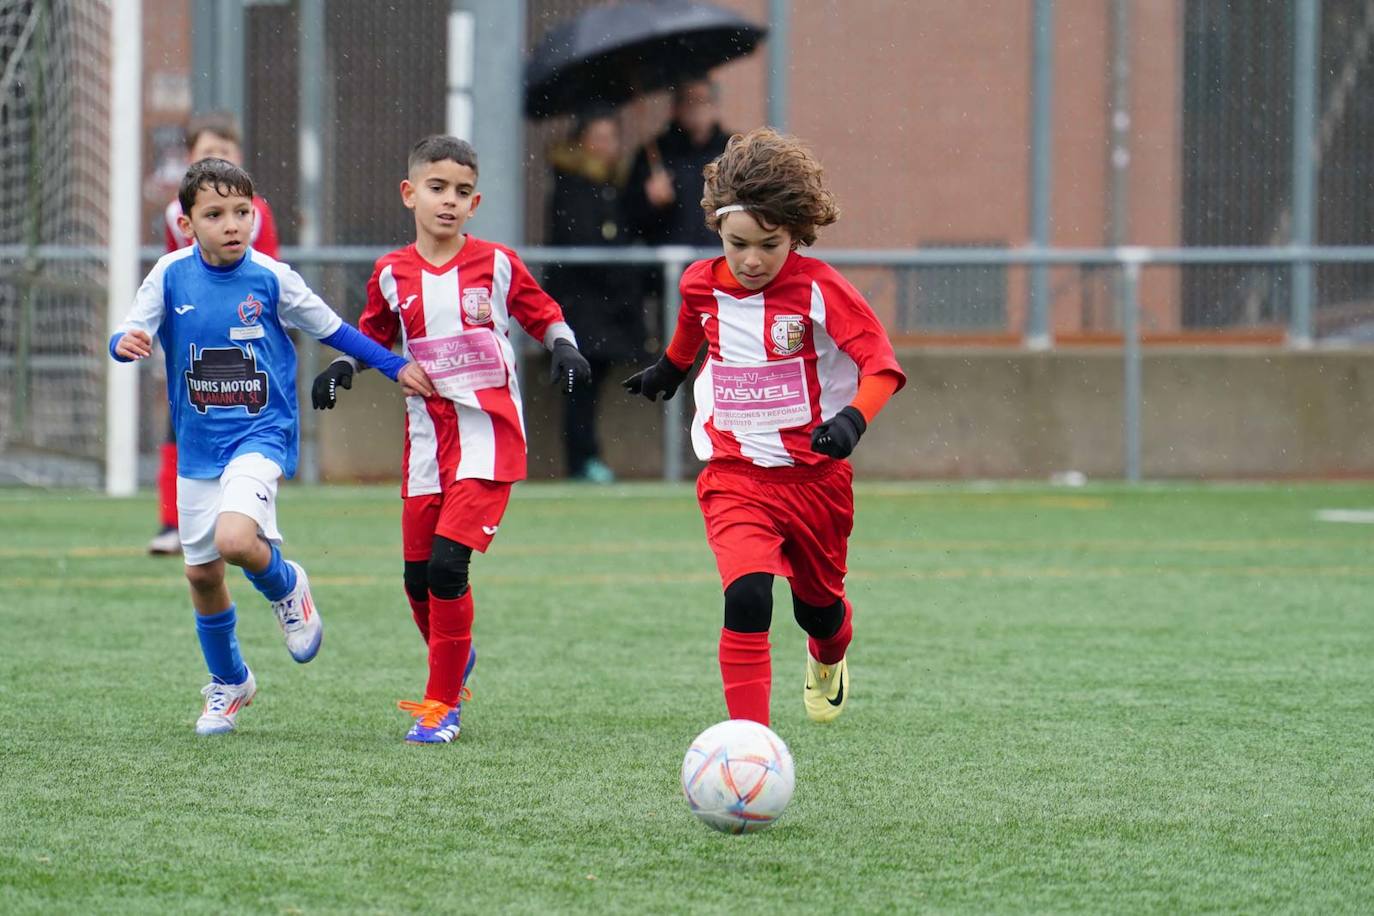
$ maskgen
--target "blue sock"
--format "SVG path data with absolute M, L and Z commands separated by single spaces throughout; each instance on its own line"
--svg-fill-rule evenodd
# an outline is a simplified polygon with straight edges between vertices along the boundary
M 270 601 L 278 601 L 286 597 L 296 586 L 297 576 L 294 568 L 284 561 L 278 546 L 269 543 L 271 551 L 271 558 L 266 569 L 260 573 L 255 573 L 245 569 L 245 575 L 252 585 Z
M 232 604 L 227 610 L 213 615 L 195 614 L 197 633 L 208 669 L 213 679 L 218 683 L 236 685 L 246 681 L 248 674 L 241 655 L 235 632 L 236 622 L 236 606 Z

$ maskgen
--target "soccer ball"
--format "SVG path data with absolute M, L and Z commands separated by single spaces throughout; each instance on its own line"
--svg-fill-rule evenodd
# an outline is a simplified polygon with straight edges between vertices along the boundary
M 708 728 L 693 741 L 684 758 L 681 777 L 684 794 L 693 813 L 707 825 L 719 831 L 739 834 L 761 830 L 772 824 L 789 803 L 794 790 L 794 767 L 792 758 L 784 742 L 766 726 L 749 720 L 727 720 Z

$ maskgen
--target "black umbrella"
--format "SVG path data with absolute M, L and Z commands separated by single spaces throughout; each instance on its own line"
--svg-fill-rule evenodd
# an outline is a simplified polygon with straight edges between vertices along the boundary
M 548 30 L 527 63 L 525 71 L 525 112 L 536 119 L 573 111 L 595 102 L 618 104 L 639 93 L 651 91 L 702 76 L 717 65 L 752 52 L 768 30 L 719 7 L 700 2 L 641 1 L 594 7 Z

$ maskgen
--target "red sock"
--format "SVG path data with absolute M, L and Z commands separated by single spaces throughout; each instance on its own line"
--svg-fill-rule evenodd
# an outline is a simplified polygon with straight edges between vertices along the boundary
M 418 628 L 424 642 L 428 645 L 429 637 L 429 600 L 417 601 L 407 593 L 407 599 L 410 605 L 413 619 Z
M 470 587 L 461 597 L 454 599 L 441 599 L 431 593 L 429 599 L 429 678 L 425 694 L 425 699 L 436 699 L 450 706 L 457 704 L 462 683 L 462 679 L 472 642 L 471 630 L 474 614 L 472 591 Z
M 744 633 L 722 628 L 719 646 L 719 661 L 728 713 L 732 719 L 749 719 L 768 726 L 771 688 L 771 659 L 768 632 Z
M 844 617 L 839 629 L 829 638 L 822 640 L 808 638 L 808 649 L 811 655 L 823 664 L 830 665 L 838 663 L 845 655 L 852 638 L 852 625 L 853 607 L 847 599 L 843 599 L 844 605 Z
M 176 479 L 177 475 L 177 445 L 173 442 L 164 442 L 160 449 L 160 464 L 158 478 L 158 485 L 160 500 L 160 523 L 163 528 L 176 528 L 178 524 Z

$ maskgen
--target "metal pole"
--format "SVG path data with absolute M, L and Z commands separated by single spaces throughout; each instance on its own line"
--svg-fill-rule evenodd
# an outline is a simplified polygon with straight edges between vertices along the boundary
M 768 87 L 768 124 L 782 133 L 787 130 L 789 98 L 790 27 L 791 13 L 791 0 L 769 0 L 768 64 L 769 68 Z
M 452 0 L 451 11 L 470 13 L 472 33 L 480 37 L 473 44 L 471 100 L 472 132 L 467 138 L 478 150 L 483 204 L 474 219 L 474 231 L 483 238 L 515 246 L 522 242 L 526 170 L 532 166 L 524 158 L 523 83 L 522 63 L 525 52 L 525 0 Z
M 1318 174 L 1315 160 L 1318 48 L 1320 37 L 1320 0 L 1295 0 L 1295 21 L 1293 131 L 1293 147 L 1291 245 L 1305 249 L 1313 244 L 1317 202 L 1316 189 Z M 1313 338 L 1313 304 L 1315 297 L 1314 267 L 1310 259 L 1302 257 L 1293 264 L 1291 278 L 1291 304 L 1289 342 L 1292 347 L 1303 348 L 1311 346 Z
M 297 73 L 298 77 L 298 98 L 299 244 L 304 249 L 318 248 L 322 241 L 323 213 L 323 122 L 324 86 L 330 72 L 326 58 L 324 0 L 299 0 L 297 25 L 298 33 Z M 301 455 L 298 463 L 301 480 L 308 484 L 318 483 L 320 478 L 318 441 L 319 425 L 315 411 L 305 410 L 300 412 Z M 318 370 L 319 344 L 312 336 L 302 334 L 299 350 L 299 388 L 307 388 Z M 320 283 L 322 275 L 318 268 L 302 268 L 302 275 L 312 287 Z
M 1130 113 L 1130 59 L 1129 0 L 1112 0 L 1112 38 L 1110 122 L 1111 146 L 1109 164 L 1110 179 L 1108 205 L 1108 234 L 1107 243 L 1111 248 L 1127 244 L 1128 220 L 1128 184 L 1130 156 L 1129 146 L 1131 118 Z
M 199 112 L 212 110 L 229 112 L 241 123 L 244 115 L 244 90 L 245 76 L 244 0 L 192 0 L 192 108 Z
M 1032 26 L 1034 35 L 1032 52 L 1030 233 L 1032 247 L 1047 248 L 1050 241 L 1051 219 L 1053 53 L 1053 0 L 1035 0 Z M 1042 263 L 1031 267 L 1029 307 L 1024 335 L 1026 346 L 1035 349 L 1047 349 L 1051 344 L 1049 311 L 1050 305 L 1049 266 Z
M 663 401 L 662 406 L 663 434 L 662 438 L 663 458 L 663 480 L 673 482 L 681 480 L 683 473 L 682 453 L 683 449 L 682 429 L 684 416 L 683 405 L 686 396 L 681 389 L 672 399 Z M 679 284 L 683 272 L 688 262 L 685 258 L 666 257 L 663 262 L 662 323 L 662 336 L 665 342 L 671 339 L 677 321 L 681 303 Z
M 1128 252 L 1123 252 L 1122 273 L 1125 294 L 1121 317 L 1123 336 L 1123 435 L 1125 480 L 1134 483 L 1141 481 L 1142 355 L 1139 328 L 1139 282 L 1141 267 L 1140 258 Z
M 141 183 L 141 120 L 142 19 L 141 0 L 112 0 L 111 9 L 110 151 L 108 192 L 109 220 L 107 317 L 111 333 L 122 322 L 133 301 L 139 282 L 140 197 Z M 138 426 L 138 364 L 122 364 L 109 361 L 106 390 L 106 492 L 113 496 L 133 495 L 137 490 Z

